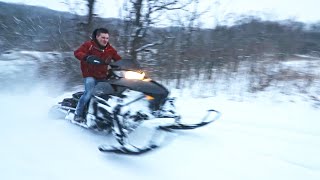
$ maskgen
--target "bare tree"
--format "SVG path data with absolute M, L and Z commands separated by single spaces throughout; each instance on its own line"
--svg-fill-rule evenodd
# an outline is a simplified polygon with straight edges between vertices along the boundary
M 175 78 L 177 79 L 176 84 L 176 88 L 180 88 L 183 86 L 182 81 L 182 77 L 187 79 L 189 75 L 190 76 L 193 65 L 192 60 L 201 57 L 201 55 L 197 53 L 195 46 L 197 39 L 195 33 L 200 30 L 201 23 L 200 20 L 202 16 L 206 14 L 209 10 L 199 10 L 199 0 L 195 0 L 190 2 L 190 6 L 185 10 L 181 12 L 177 12 L 173 14 L 175 18 L 171 18 L 172 22 L 176 25 L 182 29 L 175 37 L 176 41 L 175 47 L 172 53 L 177 55 L 174 62 L 176 68 L 179 72 L 175 72 Z
M 91 33 L 93 22 L 93 20 L 96 15 L 94 12 L 94 8 L 96 1 L 97 0 L 84 0 L 81 2 L 78 1 L 74 2 L 73 2 L 69 0 L 64 0 L 64 2 L 63 3 L 67 5 L 69 7 L 69 11 L 75 15 L 75 19 L 73 20 L 77 21 L 77 27 L 84 36 L 86 36 Z M 82 19 L 79 13 L 80 12 L 84 10 L 84 2 L 86 2 L 86 7 L 87 11 L 86 20 Z
M 94 0 L 87 0 L 88 13 L 87 18 L 87 32 L 90 32 L 91 26 L 92 28 L 92 23 L 94 15 L 94 5 L 96 1 Z
M 127 12 L 125 16 L 126 26 L 124 34 L 125 38 L 129 40 L 124 43 L 127 48 L 127 52 L 130 57 L 135 60 L 138 60 L 138 54 L 144 52 L 149 51 L 147 52 L 152 52 L 152 47 L 164 43 L 162 39 L 153 40 L 155 39 L 147 39 L 148 34 L 152 27 L 157 25 L 165 13 L 165 12 L 184 8 L 188 4 L 193 0 L 189 0 L 183 3 L 177 0 L 127 0 L 124 5 L 124 10 Z
M 68 41 L 72 44 L 77 46 L 85 40 L 87 40 L 91 33 L 94 18 L 96 14 L 94 14 L 94 6 L 96 2 L 96 0 L 80 0 L 76 1 L 72 0 L 61 0 L 61 3 L 63 3 L 67 6 L 71 16 L 72 16 L 71 20 L 71 24 L 66 24 L 64 25 L 68 27 L 68 30 L 64 29 L 65 33 L 64 34 L 67 38 L 63 39 L 63 41 L 67 41 L 64 39 L 68 39 Z M 77 32 L 77 33 L 71 36 L 70 37 L 70 32 Z M 83 16 L 84 12 L 87 15 Z M 69 43 L 68 46 L 70 46 Z

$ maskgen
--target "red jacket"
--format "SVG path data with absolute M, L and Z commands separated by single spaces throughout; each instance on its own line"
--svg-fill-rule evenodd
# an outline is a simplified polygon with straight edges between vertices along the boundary
M 93 41 L 87 41 L 84 43 L 76 50 L 74 52 L 75 57 L 81 62 L 81 69 L 83 78 L 88 77 L 93 77 L 98 79 L 102 79 L 106 78 L 107 74 L 107 65 L 105 65 L 110 63 L 112 59 L 116 61 L 121 59 L 122 58 L 118 55 L 116 50 L 108 43 L 106 47 L 104 49 L 100 49 L 98 45 Z M 98 57 L 105 62 L 107 63 L 105 64 L 99 65 L 89 64 L 85 61 L 85 57 L 89 55 L 94 55 Z

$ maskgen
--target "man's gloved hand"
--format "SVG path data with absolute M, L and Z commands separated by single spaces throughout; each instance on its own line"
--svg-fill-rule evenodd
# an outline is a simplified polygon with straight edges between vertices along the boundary
M 85 60 L 88 64 L 93 64 L 97 65 L 104 64 L 104 63 L 101 59 L 96 56 L 92 55 L 90 55 L 86 57 Z

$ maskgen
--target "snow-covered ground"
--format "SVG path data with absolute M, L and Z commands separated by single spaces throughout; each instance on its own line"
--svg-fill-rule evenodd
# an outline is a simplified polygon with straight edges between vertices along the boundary
M 0 139 L 1 144 L 0 153 L 0 179 L 7 180 L 15 180 L 19 179 L 30 180 L 54 180 L 77 179 L 77 180 L 106 178 L 111 179 L 221 179 L 263 179 L 318 180 L 320 176 L 320 132 L 319 109 L 313 108 L 305 102 L 273 102 L 263 97 L 244 102 L 230 100 L 226 97 L 194 98 L 183 94 L 177 101 L 178 108 L 186 121 L 200 118 L 206 109 L 215 108 L 222 112 L 222 118 L 207 127 L 191 131 L 175 133 L 173 139 L 167 145 L 160 149 L 145 155 L 136 157 L 101 153 L 96 146 L 108 142 L 109 138 L 81 128 L 63 120 L 55 120 L 47 118 L 47 111 L 59 99 L 49 97 L 42 88 L 34 91 L 24 95 L 8 94 L 0 94 L 1 104 L 0 112 L 1 116 Z
M 22 94 L 21 91 L 0 91 L 0 180 L 60 180 L 115 179 L 119 180 L 164 179 L 172 180 L 181 179 L 208 179 L 233 180 L 237 179 L 252 180 L 288 179 L 293 180 L 320 180 L 320 120 L 319 122 L 320 112 L 313 104 L 300 96 L 291 96 L 272 91 L 239 97 L 226 95 L 210 96 L 197 96 L 194 91 L 182 90 L 173 90 L 173 95 L 177 97 L 177 106 L 178 110 L 186 121 L 190 121 L 201 118 L 207 109 L 215 108 L 223 114 L 219 120 L 205 127 L 194 130 L 173 133 L 169 143 L 163 147 L 150 153 L 140 156 L 131 156 L 101 153 L 97 148 L 100 144 L 110 143 L 111 138 L 74 125 L 65 120 L 50 119 L 47 115 L 48 109 L 63 97 L 54 95 L 49 87 L 30 81 L 30 88 Z M 11 66 L 12 70 L 5 70 L 3 65 L 0 69 L 0 74 L 8 74 L 20 66 Z M 14 85 L 14 89 L 19 89 L 19 85 Z

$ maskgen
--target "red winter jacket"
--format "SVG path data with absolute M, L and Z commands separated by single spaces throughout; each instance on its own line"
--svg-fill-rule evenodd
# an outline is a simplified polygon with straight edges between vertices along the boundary
M 87 41 L 84 43 L 76 50 L 74 52 L 75 57 L 80 60 L 81 64 L 81 69 L 83 78 L 84 77 L 93 77 L 97 79 L 105 79 L 107 75 L 107 65 L 105 65 L 110 63 L 112 59 L 116 61 L 121 59 L 122 58 L 118 55 L 116 50 L 108 43 L 106 47 L 104 49 L 100 49 L 98 45 L 93 41 L 91 40 L 92 41 Z M 89 55 L 94 55 L 98 57 L 102 60 L 106 62 L 106 64 L 99 65 L 89 64 L 85 61 L 85 58 Z

